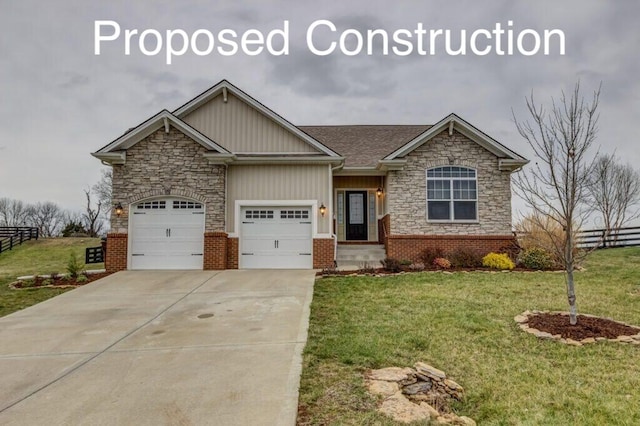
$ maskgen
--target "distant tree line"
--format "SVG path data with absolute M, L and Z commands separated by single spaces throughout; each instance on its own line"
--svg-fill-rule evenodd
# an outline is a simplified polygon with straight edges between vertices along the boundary
M 82 211 L 72 211 L 63 209 L 54 202 L 48 201 L 33 203 L 26 203 L 20 200 L 5 198 L 0 198 L 0 226 L 19 227 L 34 227 L 38 228 L 40 236 L 45 238 L 61 236 L 83 236 L 96 237 L 100 236 L 106 231 L 111 209 L 111 170 L 103 170 L 101 180 L 90 189 L 84 189 L 86 203 Z

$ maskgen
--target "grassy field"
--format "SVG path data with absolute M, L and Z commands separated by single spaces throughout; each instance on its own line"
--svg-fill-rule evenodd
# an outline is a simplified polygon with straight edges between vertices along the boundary
M 393 423 L 375 412 L 378 401 L 364 392 L 363 374 L 367 369 L 391 366 L 411 366 L 418 361 L 423 361 L 443 370 L 466 389 L 466 399 L 454 407 L 458 414 L 472 417 L 481 425 L 640 425 L 640 347 L 608 342 L 576 347 L 538 339 L 516 327 L 513 317 L 527 309 L 567 310 L 563 273 L 488 273 L 421 273 L 384 277 L 345 277 L 320 279 L 316 284 L 301 384 L 299 424 L 326 425 L 384 425 Z M 593 253 L 577 277 L 578 310 L 582 313 L 590 313 L 640 325 L 640 249 L 615 249 Z
M 10 290 L 7 285 L 19 276 L 37 274 L 66 273 L 66 267 L 71 251 L 75 252 L 79 259 L 84 260 L 85 247 L 92 247 L 100 245 L 100 239 L 82 238 L 55 238 L 30 241 L 9 251 L 4 252 L 0 254 L 0 316 L 6 315 L 67 291 L 67 289 L 46 289 Z M 104 269 L 104 264 L 87 265 L 87 269 Z

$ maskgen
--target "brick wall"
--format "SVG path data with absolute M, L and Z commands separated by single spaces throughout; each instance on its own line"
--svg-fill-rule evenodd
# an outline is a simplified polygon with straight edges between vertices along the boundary
M 125 270 L 127 269 L 127 233 L 109 233 L 107 236 L 107 247 L 105 261 L 105 268 L 107 272 L 115 272 Z
M 453 251 L 460 248 L 477 251 L 483 254 L 512 246 L 516 238 L 512 235 L 490 235 L 486 236 L 480 235 L 390 235 L 388 239 L 387 252 L 387 256 L 395 259 L 416 261 L 421 251 L 427 248 L 440 248 L 446 252 Z
M 385 250 L 387 247 L 388 240 L 388 236 L 391 230 L 390 227 L 390 216 L 388 213 L 379 220 L 379 243 L 385 245 Z
M 238 269 L 239 265 L 239 256 L 238 258 L 239 252 L 239 238 L 227 238 L 227 269 Z
M 224 232 L 206 232 L 204 236 L 204 249 L 203 270 L 222 270 L 227 268 L 227 234 Z
M 313 239 L 313 269 L 320 269 L 334 266 L 334 239 Z
M 414 235 L 418 234 L 423 235 L 505 235 L 511 233 L 511 197 L 510 172 L 499 170 L 497 157 L 456 130 L 452 136 L 445 130 L 406 156 L 407 163 L 402 170 L 388 172 L 387 184 L 388 210 L 391 214 L 391 225 L 394 234 Z M 437 223 L 427 222 L 426 213 L 426 169 L 445 165 L 452 165 L 470 167 L 477 169 L 478 205 L 478 223 Z

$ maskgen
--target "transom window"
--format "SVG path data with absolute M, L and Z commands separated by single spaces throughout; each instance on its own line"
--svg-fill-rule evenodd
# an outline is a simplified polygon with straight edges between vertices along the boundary
M 274 211 L 272 210 L 247 210 L 245 213 L 245 218 L 248 219 L 273 219 L 274 217 Z
M 173 209 L 202 209 L 202 204 L 197 202 L 187 201 L 182 201 L 174 200 L 173 203 Z
M 136 205 L 136 209 L 144 210 L 151 209 L 165 209 L 166 207 L 166 202 L 164 201 L 146 201 L 148 202 L 143 202 Z
M 308 219 L 309 217 L 309 211 L 307 210 L 281 210 L 280 213 L 280 218 L 283 219 Z
M 427 170 L 427 219 L 431 221 L 477 221 L 477 184 L 476 171 L 470 168 L 454 166 L 443 166 Z

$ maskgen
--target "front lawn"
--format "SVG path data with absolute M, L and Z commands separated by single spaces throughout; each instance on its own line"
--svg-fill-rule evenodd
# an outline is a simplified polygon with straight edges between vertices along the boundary
M 395 366 L 411 366 L 420 360 L 443 370 L 466 389 L 466 399 L 454 407 L 457 413 L 475 419 L 479 424 L 512 425 L 628 425 L 640 423 L 640 346 L 606 342 L 576 347 L 538 339 L 516 327 L 513 317 L 526 310 L 567 310 L 564 275 L 551 272 L 475 273 L 422 273 L 383 277 L 341 277 L 321 279 L 316 282 L 308 340 L 305 351 L 300 393 L 299 424 L 321 425 L 330 424 L 394 424 L 374 411 L 378 400 L 366 394 L 362 377 L 367 369 Z M 576 279 L 579 312 L 604 316 L 640 326 L 640 248 L 600 250 L 593 253 Z
M 53 238 L 27 242 L 9 251 L 0 253 L 0 317 L 40 302 L 69 290 L 70 289 L 52 289 L 48 288 L 23 290 L 10 290 L 7 285 L 19 276 L 38 274 L 66 273 L 66 267 L 71 251 L 75 252 L 79 259 L 84 260 L 86 247 L 100 246 L 100 239 L 94 238 Z M 87 265 L 87 269 L 104 269 L 104 264 Z

